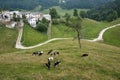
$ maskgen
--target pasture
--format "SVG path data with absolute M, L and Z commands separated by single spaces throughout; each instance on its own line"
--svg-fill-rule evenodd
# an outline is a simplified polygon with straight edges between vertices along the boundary
M 73 40 L 63 40 L 61 41 L 55 41 L 40 47 L 33 49 L 20 51 L 16 53 L 12 53 L 0 54 L 0 79 L 5 80 L 111 80 L 109 79 L 115 80 L 119 80 L 120 78 L 120 58 L 119 60 L 120 52 L 120 48 L 104 44 L 99 43 L 95 43 L 93 44 L 92 42 L 82 41 L 82 49 L 79 49 L 77 42 L 77 40 L 71 41 Z M 61 64 L 57 67 L 55 68 L 52 66 L 51 69 L 49 70 L 46 68 L 45 63 L 46 63 L 49 56 L 47 53 L 50 49 L 52 49 L 60 52 L 60 55 L 53 58 L 56 60 L 61 60 Z M 45 53 L 41 56 L 36 56 L 32 55 L 33 51 L 43 50 Z M 80 57 L 85 53 L 90 54 L 86 57 Z M 54 61 L 53 60 L 52 64 L 53 65 Z

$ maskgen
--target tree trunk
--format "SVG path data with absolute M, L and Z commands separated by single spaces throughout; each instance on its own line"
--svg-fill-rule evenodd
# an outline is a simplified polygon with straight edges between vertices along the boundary
M 79 48 L 81 49 L 81 43 L 80 38 L 81 40 L 80 36 L 80 32 L 78 31 L 77 31 L 77 35 Z

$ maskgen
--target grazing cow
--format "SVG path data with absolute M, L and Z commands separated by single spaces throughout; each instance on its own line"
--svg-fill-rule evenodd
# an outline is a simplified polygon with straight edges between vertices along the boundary
M 49 70 L 50 68 L 50 64 L 51 66 L 50 60 L 48 58 L 48 63 L 45 63 L 45 65 L 46 65 Z
M 82 57 L 85 57 L 89 55 L 87 54 L 82 54 L 81 58 Z
M 51 51 L 50 56 L 55 55 L 53 56 L 58 55 L 59 55 L 59 52 L 55 51 L 56 52 L 52 52 Z
M 52 50 L 48 51 L 48 55 L 49 54 L 54 50 L 50 49 Z
M 41 56 L 44 52 L 43 51 L 39 51 L 38 54 L 38 56 Z
M 57 60 L 54 64 L 54 68 L 55 67 L 61 63 L 62 62 L 58 60 L 58 62 Z
M 59 55 L 59 51 L 58 53 L 57 51 L 53 53 L 56 55 L 56 54 Z
M 37 55 L 39 53 L 37 52 L 33 52 L 32 55 Z
M 48 59 L 49 61 L 53 61 L 55 59 L 53 57 L 49 57 Z
M 41 51 L 36 51 L 35 53 L 34 51 L 32 55 L 36 55 L 40 56 L 45 52 Z

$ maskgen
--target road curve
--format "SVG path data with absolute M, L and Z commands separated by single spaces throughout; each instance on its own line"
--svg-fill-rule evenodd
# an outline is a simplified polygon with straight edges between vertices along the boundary
M 18 33 L 18 37 L 16 43 L 15 48 L 20 49 L 30 49 L 41 46 L 53 41 L 59 40 L 72 39 L 74 38 L 54 38 L 47 41 L 33 46 L 25 47 L 21 44 L 21 40 L 23 31 L 23 27 L 18 30 L 19 32 Z M 116 24 L 116 25 L 111 26 L 104 29 L 100 32 L 98 37 L 92 40 L 82 39 L 85 40 L 92 42 L 102 41 L 103 39 L 103 35 L 106 30 L 113 28 L 117 26 L 120 26 L 120 24 Z
M 117 24 L 106 28 L 101 31 L 100 32 L 98 37 L 92 40 L 88 40 L 88 41 L 95 42 L 99 41 L 103 41 L 103 35 L 105 32 L 106 31 L 109 29 L 119 26 L 120 26 L 120 24 Z

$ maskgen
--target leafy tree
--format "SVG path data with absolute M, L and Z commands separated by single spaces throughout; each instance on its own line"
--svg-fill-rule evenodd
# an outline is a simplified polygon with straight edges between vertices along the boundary
M 50 10 L 49 14 L 50 14 L 52 19 L 54 19 L 59 18 L 58 14 L 55 8 L 51 8 L 53 9 L 48 9 Z
M 43 18 L 42 21 L 38 21 L 37 23 L 36 30 L 40 31 L 41 32 L 47 32 L 48 24 L 49 26 L 49 21 L 47 19 Z
M 73 16 L 76 16 L 77 18 L 78 14 L 78 10 L 76 9 L 74 9 Z
M 80 11 L 80 16 L 83 18 L 85 18 L 87 15 L 88 14 L 84 11 Z
M 67 22 L 68 22 L 71 16 L 69 15 L 71 14 L 65 13 L 64 17 L 65 17 Z
M 76 31 L 77 35 L 78 42 L 79 46 L 80 49 L 81 47 L 81 40 L 80 42 L 81 38 L 81 34 L 82 24 L 81 25 L 82 21 L 80 17 L 73 17 L 72 19 L 71 17 L 67 23 L 67 27 L 68 25 L 69 27 L 74 29 Z
M 112 10 L 110 11 L 109 11 L 107 16 L 106 19 L 108 21 L 112 21 L 118 18 L 118 15 L 116 11 Z
M 41 22 L 37 24 L 36 29 L 37 30 L 41 32 L 47 32 L 47 27 L 43 22 L 42 24 Z

